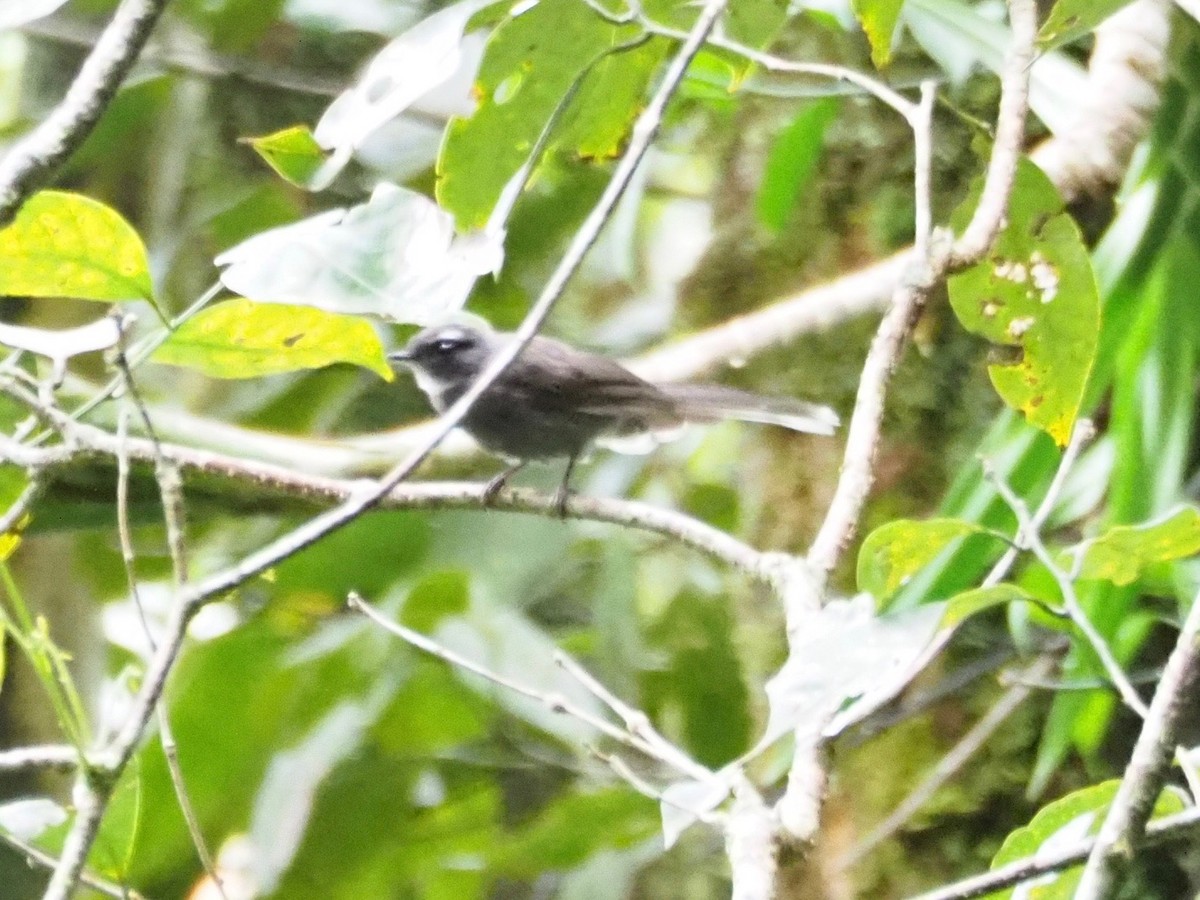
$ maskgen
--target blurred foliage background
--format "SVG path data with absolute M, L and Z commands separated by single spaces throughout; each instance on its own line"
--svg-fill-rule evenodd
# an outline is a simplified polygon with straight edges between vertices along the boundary
M 600 739 L 580 724 L 450 669 L 342 610 L 350 589 L 417 630 L 535 685 L 595 706 L 551 661 L 562 647 L 702 762 L 718 767 L 753 745 L 766 715 L 762 686 L 786 656 L 782 609 L 742 578 L 670 543 L 611 527 L 486 511 L 373 513 L 203 612 L 168 691 L 183 772 L 208 842 L 266 898 L 717 898 L 730 890 L 718 836 L 697 828 L 664 853 L 656 804 L 633 791 L 587 749 Z M 853 90 L 751 70 L 737 83 L 717 66 L 694 68 L 643 173 L 551 321 L 552 333 L 621 356 L 745 313 L 900 249 L 912 239 L 911 134 L 893 114 Z M 182 310 L 214 281 L 213 256 L 261 230 L 363 199 L 382 178 L 432 193 L 445 112 L 412 112 L 374 140 L 328 192 L 310 194 L 279 179 L 241 139 L 315 120 L 376 50 L 437 7 L 378 0 L 176 0 L 133 76 L 55 182 L 116 207 L 146 240 L 159 296 L 170 313 Z M 999 674 L 1039 643 L 1043 625 L 1018 608 L 974 619 L 904 699 L 835 743 L 825 825 L 813 850 L 788 859 L 786 897 L 896 897 L 985 867 L 1005 835 L 1047 800 L 1116 772 L 1137 731 L 1106 689 L 1036 691 L 968 767 L 887 840 L 843 871 L 840 862 L 1004 691 Z M 1103 425 L 1052 522 L 1067 537 L 1159 515 L 1196 489 L 1197 203 L 1200 58 L 1195 23 L 1179 14 L 1162 109 L 1115 206 L 1079 210 L 1105 297 L 1101 348 L 1086 410 Z M 928 309 L 892 388 L 875 489 L 862 528 L 939 511 L 1012 528 L 979 468 L 980 453 L 998 461 L 1020 494 L 1037 500 L 1059 461 L 1050 441 L 1002 409 L 986 378 L 987 350 L 937 301 Z M 803 551 L 828 503 L 840 463 L 840 442 L 733 424 L 696 432 L 646 458 L 598 455 L 581 468 L 576 488 L 678 507 L 761 548 Z M 54 486 L 11 564 L 22 593 L 70 655 L 98 733 L 118 721 L 144 650 L 117 546 L 111 473 L 100 469 Z M 424 419 L 425 400 L 404 377 L 391 384 L 356 366 L 230 382 L 152 363 L 136 375 L 164 438 L 279 459 L 283 435 L 330 441 Z M 954 71 L 949 59 L 981 56 L 970 21 L 995 25 L 996 3 L 911 2 L 887 78 L 905 89 L 930 75 L 943 79 L 935 121 L 935 219 L 945 222 L 981 166 L 971 144 L 995 111 L 996 79 L 983 67 Z M 92 861 L 153 897 L 209 896 L 157 742 L 149 741 L 121 783 Z M 560 152 L 544 165 L 511 221 L 504 272 L 476 288 L 468 308 L 503 328 L 516 325 L 603 185 L 611 162 Z M 114 3 L 74 0 L 53 17 L 0 35 L 0 138 L 16 137 L 57 103 Z M 763 392 L 814 397 L 848 413 L 876 316 L 865 316 L 731 365 L 721 379 Z M 1166 564 L 1128 587 L 1091 586 L 1084 602 L 1133 673 L 1153 673 L 1166 654 L 1180 601 L 1194 593 L 1195 567 Z M 211 571 L 300 522 L 295 510 L 218 489 L 188 493 L 193 566 Z M 841 4 L 791 9 L 773 46 L 780 55 L 870 68 L 869 46 Z M 61 741 L 53 711 L 15 653 L 0 692 L 0 745 Z M 151 615 L 165 614 L 170 569 L 152 483 L 135 484 L 137 566 Z M 969 544 L 910 583 L 897 605 L 942 598 L 977 583 L 988 561 Z M 53 328 L 91 320 L 94 305 L 2 300 L 3 319 Z M 1185 897 L 1196 873 L 1185 858 L 1155 852 L 1140 897 Z M 39 897 L 43 874 L 0 846 L 0 881 L 8 898 Z M 65 792 L 63 777 L 6 777 L 0 798 Z M 488 477 L 493 461 L 435 461 L 427 470 Z M 921 29 L 936 14 L 955 23 L 934 59 Z M 779 782 L 789 761 L 784 746 L 757 764 L 762 783 Z M 1095 676 L 1092 660 L 1072 654 L 1059 678 L 1080 684 Z M 1087 59 L 1087 38 L 1054 52 L 1077 67 Z M 72 374 L 99 382 L 103 363 L 85 359 Z M 522 477 L 550 489 L 559 472 L 545 467 Z M 263 433 L 261 446 L 217 422 Z M 853 590 L 851 553 L 836 585 Z

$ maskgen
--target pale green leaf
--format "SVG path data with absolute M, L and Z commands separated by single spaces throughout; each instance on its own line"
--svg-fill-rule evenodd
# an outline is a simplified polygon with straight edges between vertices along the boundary
M 145 247 L 135 230 L 117 212 L 102 203 L 72 192 L 42 191 L 26 201 L 11 224 L 0 232 L 0 295 L 36 297 L 66 297 L 107 302 L 140 299 L 153 300 L 153 290 Z
M 273 170 L 290 183 L 305 188 L 312 186 L 314 177 L 325 162 L 326 155 L 307 126 L 297 125 L 266 135 L 242 139 L 256 151 Z
M 1132 0 L 1058 0 L 1038 33 L 1038 46 L 1044 50 L 1069 42 L 1088 33 L 1104 20 L 1121 8 Z
M 1126 585 L 1135 581 L 1143 569 L 1152 564 L 1185 558 L 1200 553 L 1200 511 L 1193 507 L 1185 507 L 1156 522 L 1114 527 L 1095 539 L 1082 544 L 1075 550 L 1084 554 L 1078 578 L 1107 580 L 1119 585 Z
M 878 69 L 890 62 L 892 43 L 903 0 L 853 0 L 853 9 L 862 26 L 870 44 L 872 61 Z
M 864 540 L 859 552 L 857 567 L 857 577 L 859 588 L 870 593 L 882 602 L 889 598 L 923 567 L 934 560 L 957 539 L 988 532 L 979 525 L 957 519 L 931 519 L 927 520 L 897 520 L 879 527 Z
M 197 369 L 210 376 L 222 378 L 251 378 L 303 369 L 317 368 L 339 362 L 356 364 L 372 370 L 388 381 L 393 377 L 378 336 L 369 322 L 361 318 L 331 313 L 310 307 L 263 303 L 237 298 L 204 310 L 181 325 L 151 358 L 157 362 Z

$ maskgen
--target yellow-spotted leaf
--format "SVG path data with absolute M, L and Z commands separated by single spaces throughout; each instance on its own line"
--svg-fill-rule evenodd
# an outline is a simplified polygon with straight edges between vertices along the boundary
M 308 127 L 303 125 L 297 125 L 266 135 L 244 139 L 274 171 L 290 183 L 305 188 L 313 187 L 314 179 L 326 160 L 326 153 L 316 141 Z
M 987 530 L 976 524 L 957 519 L 944 518 L 925 520 L 897 520 L 879 527 L 865 539 L 859 552 L 857 567 L 857 577 L 859 589 L 870 593 L 881 602 L 885 601 L 908 582 L 910 578 L 944 551 L 957 539 L 978 535 L 991 535 Z
M 0 231 L 0 295 L 36 297 L 65 297 L 108 302 L 136 299 L 153 300 L 153 290 L 145 247 L 135 230 L 114 210 L 100 202 L 78 194 L 55 191 L 41 191 L 24 203 L 13 222 Z
M 964 327 L 1002 347 L 1003 360 L 988 367 L 992 381 L 1002 399 L 1063 446 L 1070 436 L 1097 349 L 1100 320 L 1098 290 L 1087 250 L 1077 227 L 1048 178 L 1032 162 L 1021 161 L 1011 198 L 1006 226 L 985 260 L 949 280 L 950 304 Z M 979 185 L 954 217 L 961 229 L 974 209 L 979 197 Z
M 249 378 L 319 367 L 341 362 L 364 366 L 390 381 L 393 375 L 386 361 L 381 341 L 369 322 L 359 317 L 330 313 L 312 307 L 259 303 L 240 298 L 221 303 L 201 312 L 181 325 L 152 357 L 157 362 L 197 369 L 212 377 L 225 378 Z
M 877 68 L 881 68 L 890 61 L 893 38 L 903 0 L 853 0 L 853 9 L 869 41 L 872 60 Z
M 1126 585 L 1135 581 L 1143 569 L 1152 564 L 1185 558 L 1200 554 L 1200 511 L 1193 507 L 1185 507 L 1156 522 L 1114 527 L 1094 540 L 1082 544 L 1075 550 L 1084 554 L 1079 576 L 1083 579 L 1103 579 L 1118 585 Z

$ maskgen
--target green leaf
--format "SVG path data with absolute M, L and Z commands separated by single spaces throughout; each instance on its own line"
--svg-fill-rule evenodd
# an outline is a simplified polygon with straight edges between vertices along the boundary
M 649 80 L 671 43 L 658 38 L 616 55 L 605 55 L 614 47 L 637 36 L 638 28 L 609 24 L 584 5 L 571 0 L 545 0 L 500 25 L 489 40 L 474 89 L 480 104 L 471 117 L 454 119 L 448 127 L 438 161 L 437 197 L 441 206 L 454 214 L 461 230 L 482 227 L 506 183 L 525 162 L 544 127 L 571 87 L 583 76 L 581 87 L 549 145 L 587 157 L 609 157 L 618 151 L 640 106 Z
M 1038 811 L 1028 824 L 1010 833 L 992 861 L 992 870 L 1035 856 L 1042 847 L 1055 838 L 1064 840 L 1077 839 L 1096 834 L 1120 784 L 1120 780 L 1114 779 L 1076 791 L 1052 802 Z M 1036 894 L 1038 900 L 1071 900 L 1081 874 L 1081 865 L 1040 878 Z M 1153 813 L 1154 818 L 1170 815 L 1184 810 L 1184 804 L 1175 792 L 1168 789 L 1159 794 Z M 1013 896 L 1013 888 L 986 894 L 987 900 L 999 900 Z
M 870 44 L 872 61 L 877 68 L 883 68 L 890 60 L 892 43 L 903 0 L 853 0 L 852 7 L 861 24 Z
M 1075 550 L 1085 554 L 1078 578 L 1083 579 L 1104 579 L 1119 585 L 1132 584 L 1144 568 L 1155 563 L 1180 559 L 1200 553 L 1200 511 L 1193 507 L 1185 507 L 1157 522 L 1131 526 L 1116 526 L 1094 540 L 1081 543 Z
M 1037 40 L 1039 48 L 1043 51 L 1072 41 L 1091 31 L 1104 20 L 1132 0 L 1058 0 L 1039 32 Z
M 320 170 L 326 159 L 326 154 L 314 138 L 310 129 L 305 125 L 297 125 L 267 135 L 242 139 L 256 151 L 273 170 L 290 183 L 305 189 L 312 184 L 313 176 Z
M 239 298 L 221 303 L 204 310 L 181 325 L 151 358 L 157 362 L 197 369 L 214 378 L 250 378 L 347 362 L 368 368 L 389 381 L 394 377 L 385 359 L 382 344 L 370 323 L 361 318 L 330 313 L 310 307 L 263 303 Z
M 514 876 L 535 877 L 548 870 L 564 869 L 581 863 L 600 846 L 627 847 L 647 838 L 657 830 L 657 815 L 653 804 L 624 786 L 588 793 L 566 794 L 549 806 L 512 839 L 501 844 L 494 853 L 492 860 L 498 871 Z
M 870 593 L 882 602 L 889 598 L 904 585 L 916 572 L 935 559 L 957 539 L 990 533 L 981 526 L 958 519 L 932 519 L 928 520 L 897 520 L 879 527 L 864 540 L 859 552 L 857 568 L 857 578 L 859 589 Z
M 836 116 L 841 104 L 836 98 L 825 98 L 808 105 L 798 114 L 791 124 L 780 133 L 770 151 L 758 195 L 757 209 L 760 221 L 777 234 L 783 229 L 792 210 L 798 205 L 817 168 L 827 128 Z
M 135 230 L 114 209 L 82 195 L 55 191 L 42 191 L 27 200 L 9 226 L 0 231 L 0 294 L 33 297 L 67 297 L 108 302 L 135 299 L 153 300 L 153 290 L 145 247 Z
M 978 588 L 960 593 L 949 600 L 940 627 L 954 627 L 970 617 L 993 607 L 1018 601 L 1039 602 L 1036 598 L 1025 590 L 1013 584 L 1004 583 L 993 586 Z
M 987 258 L 948 282 L 952 307 L 966 329 L 997 344 L 1013 348 L 1017 360 L 989 366 L 990 379 L 1005 402 L 1022 413 L 1030 423 L 1046 431 L 1061 447 L 1067 443 L 1096 353 L 1100 321 L 1098 292 L 1088 253 L 1078 229 L 1047 177 L 1033 164 L 1024 160 L 1019 167 L 1007 217 L 1008 223 Z M 960 229 L 976 207 L 979 185 L 954 217 Z

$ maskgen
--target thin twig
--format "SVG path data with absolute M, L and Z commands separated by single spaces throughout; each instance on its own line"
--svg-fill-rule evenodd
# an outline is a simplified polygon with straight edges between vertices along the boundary
M 653 755 L 688 777 L 702 781 L 711 780 L 712 774 L 710 770 L 694 761 L 685 753 L 654 729 L 646 713 L 631 706 L 618 698 L 574 660 L 561 650 L 556 650 L 553 657 L 555 664 L 577 681 L 583 688 L 620 717 L 629 733 L 634 735 L 654 750 Z
M 607 736 L 651 758 L 656 759 L 687 777 L 695 778 L 698 770 L 707 778 L 713 778 L 712 773 L 683 756 L 675 754 L 664 754 L 659 747 L 629 727 L 621 728 L 574 703 L 563 695 L 543 692 L 496 672 L 445 647 L 424 635 L 383 616 L 356 594 L 348 596 L 347 605 L 364 615 L 377 625 L 417 648 L 461 669 L 472 673 L 516 694 L 538 702 L 551 711 L 571 717 Z M 686 765 L 680 769 L 680 758 L 686 761 Z
M 1167 662 L 1124 776 L 1097 836 L 1075 895 L 1078 900 L 1101 900 L 1110 896 L 1120 873 L 1143 843 L 1147 824 L 1170 768 L 1175 749 L 1178 729 L 1200 672 L 1200 593 L 1193 599 L 1176 644 Z
M 1033 531 L 1038 533 L 1051 514 L 1070 472 L 1085 446 L 1092 440 L 1096 432 L 1094 424 L 1088 419 L 1078 419 L 1074 426 L 1058 467 L 1042 500 L 1030 521 Z M 1022 543 L 1022 533 L 1018 533 L 1016 539 L 994 566 L 982 583 L 982 588 L 998 585 L 1008 574 L 1022 549 L 1026 549 Z
M 29 194 L 51 177 L 55 169 L 67 159 L 88 135 L 106 108 L 143 47 L 168 0 L 124 0 L 81 67 L 62 101 L 40 124 L 14 144 L 0 163 L 0 223 L 7 223 Z
M 40 745 L 0 750 L 0 772 L 10 772 L 36 768 L 44 768 L 70 770 L 78 767 L 80 756 L 78 749 L 69 745 Z
M 1027 506 L 998 475 L 992 466 L 985 461 L 985 474 L 992 479 L 997 491 L 1018 518 L 1017 543 L 1028 548 L 1052 575 L 1062 594 L 1064 607 L 1072 623 L 1079 629 L 1098 658 L 1124 703 L 1142 718 L 1146 717 L 1148 708 L 1128 678 L 1105 639 L 1091 621 L 1078 597 L 1072 575 L 1062 569 L 1044 544 L 1038 531 L 1033 525 Z
M 117 506 L 118 535 L 128 587 L 151 652 L 156 651 L 156 642 L 141 599 L 135 567 L 136 560 L 128 514 L 128 486 L 129 472 L 128 431 L 129 403 L 136 408 L 146 430 L 155 459 L 155 471 L 159 483 L 167 534 L 167 543 L 173 566 L 176 597 L 187 579 L 182 520 L 182 499 L 176 470 L 163 459 L 162 447 L 147 409 L 137 389 L 126 355 L 125 333 L 122 329 L 114 362 L 122 382 L 122 394 L 126 401 L 118 412 L 118 473 Z M 166 703 L 160 698 L 156 706 L 160 743 L 174 791 L 194 848 L 205 872 L 222 900 L 228 900 L 222 881 L 215 866 L 187 788 Z
M 962 880 L 910 898 L 910 900 L 968 900 L 1025 882 L 1037 877 L 1083 863 L 1096 844 L 1096 839 L 1089 837 L 1063 846 L 1042 849 L 1034 856 L 1005 865 L 989 872 Z M 1192 808 L 1183 812 L 1151 821 L 1147 826 L 1143 846 L 1152 846 L 1180 839 L 1200 825 L 1200 808 Z
M 954 777 L 1031 694 L 1033 687 L 1019 682 L 1008 689 L 941 759 L 922 780 L 895 808 L 887 817 L 858 842 L 838 863 L 840 868 L 850 868 L 877 846 L 890 838 L 906 824 L 950 779 Z M 1057 663 L 1057 656 L 1045 655 L 1028 667 L 1022 677 L 1044 678 Z
M 1035 0 L 1009 0 L 1013 37 L 1001 81 L 1001 100 L 992 155 L 980 201 L 963 238 L 951 244 L 935 233 L 925 254 L 913 253 L 909 274 L 902 281 L 872 343 L 864 366 L 849 429 L 842 470 L 829 511 L 807 555 L 815 572 L 829 574 L 853 536 L 873 480 L 873 463 L 880 436 L 887 386 L 916 318 L 930 291 L 953 269 L 968 266 L 983 256 L 995 238 L 1004 219 L 1018 159 L 1022 149 L 1028 103 L 1029 68 L 1037 32 L 1037 16 Z M 928 167 L 933 152 L 921 149 L 921 142 L 932 142 L 929 121 L 913 129 L 918 148 L 917 162 Z M 916 184 L 928 188 L 928 173 L 916 175 Z M 917 197 L 918 209 L 930 199 Z
M 139 892 L 106 880 L 85 870 L 79 875 L 79 882 L 85 886 L 106 896 L 116 898 L 116 900 L 146 900 Z M 56 867 L 58 861 L 52 856 L 39 848 L 4 831 L 0 831 L 0 840 L 9 845 L 29 861 L 45 869 L 52 870 Z

